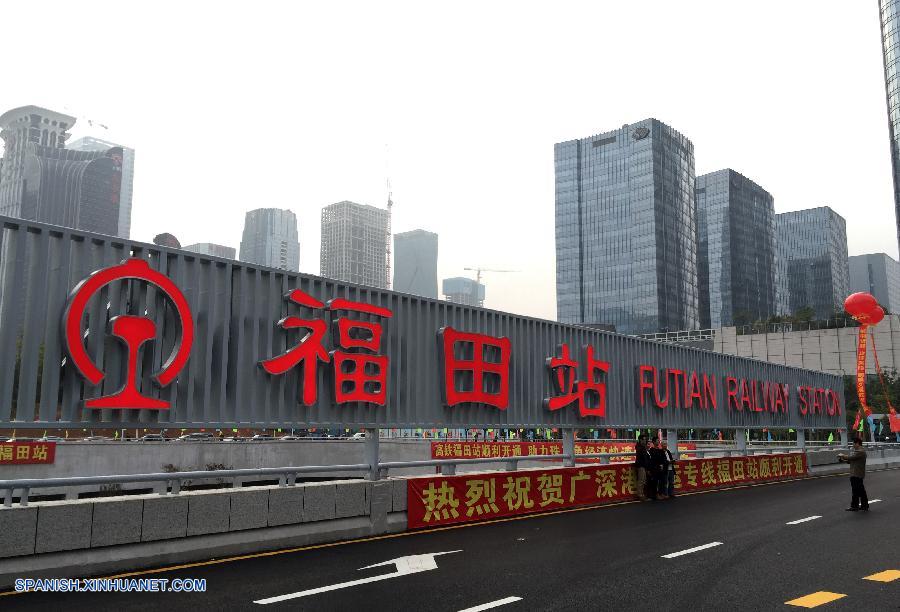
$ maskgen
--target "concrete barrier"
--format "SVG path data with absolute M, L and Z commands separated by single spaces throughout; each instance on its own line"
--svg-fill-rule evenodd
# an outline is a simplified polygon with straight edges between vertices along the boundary
M 380 481 L 348 480 L 302 484 L 291 487 L 268 486 L 191 492 L 164 496 L 152 494 L 113 498 L 36 502 L 27 507 L 0 508 L 0 588 L 11 586 L 16 577 L 52 577 L 81 576 L 190 561 L 402 531 L 406 529 L 406 480 L 399 478 Z

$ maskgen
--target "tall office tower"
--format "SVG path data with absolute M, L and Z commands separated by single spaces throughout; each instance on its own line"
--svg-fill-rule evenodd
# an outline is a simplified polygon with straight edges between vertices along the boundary
M 773 197 L 756 183 L 730 168 L 696 177 L 695 190 L 698 233 L 698 275 L 700 283 L 700 325 L 705 328 L 749 324 L 776 314 L 776 281 Z
M 884 73 L 888 116 L 889 142 L 892 166 L 892 172 L 898 240 L 900 242 L 900 0 L 879 0 Z
M 130 238 L 131 219 L 133 192 L 134 166 L 135 153 L 134 149 L 91 137 L 86 136 L 69 143 L 66 148 L 81 151 L 91 151 L 105 153 L 113 149 L 120 149 L 122 153 L 121 165 L 122 169 L 122 174 L 119 198 L 119 216 L 116 235 L 123 238 Z
M 342 201 L 322 208 L 321 221 L 321 239 L 320 272 L 323 277 L 379 288 L 389 288 L 388 258 L 387 260 L 389 216 L 388 210 L 346 201 Z
M 556 204 L 557 302 L 558 320 L 564 323 L 613 325 L 620 333 L 633 334 L 693 329 L 699 326 L 696 212 L 694 198 L 694 155 L 691 140 L 656 119 L 647 119 L 604 134 L 555 144 Z
M 853 256 L 849 257 L 850 292 L 867 292 L 872 294 L 887 311 L 893 314 L 900 314 L 900 263 L 884 253 L 876 253 Z
M 261 208 L 247 212 L 240 247 L 240 260 L 261 265 L 295 272 L 299 271 L 299 244 L 297 220 L 296 216 L 291 210 L 270 208 Z
M 228 259 L 235 259 L 236 253 L 235 248 L 211 243 L 197 243 L 181 247 L 185 250 L 201 254 Z
M 485 286 L 472 279 L 464 277 L 455 277 L 442 280 L 442 292 L 447 300 L 453 303 L 472 306 L 482 306 L 485 298 Z
M 814 308 L 816 319 L 825 319 L 843 310 L 843 303 L 849 292 L 849 276 L 846 225 L 845 219 L 828 207 L 819 207 L 810 209 L 776 214 L 776 249 L 786 271 L 789 312 L 794 313 L 805 307 Z
M 26 157 L 30 153 L 26 150 L 29 143 L 46 147 L 63 149 L 69 136 L 68 129 L 74 125 L 76 118 L 71 116 L 35 106 L 26 106 L 9 110 L 0 116 L 0 137 L 4 142 L 4 153 L 2 165 L 0 165 L 0 214 L 20 217 L 21 204 L 25 183 L 24 174 Z
M 67 131 L 75 121 L 73 117 L 33 106 L 27 106 L 8 111 L 0 117 L 0 134 L 5 144 L 4 161 L 0 178 L 0 214 L 12 216 L 110 235 L 116 235 L 119 216 L 119 195 L 121 184 L 123 151 L 118 147 L 102 152 L 74 151 L 63 147 L 69 135 Z
M 400 292 L 437 299 L 438 295 L 437 277 L 438 235 L 424 230 L 414 230 L 394 235 L 393 289 Z

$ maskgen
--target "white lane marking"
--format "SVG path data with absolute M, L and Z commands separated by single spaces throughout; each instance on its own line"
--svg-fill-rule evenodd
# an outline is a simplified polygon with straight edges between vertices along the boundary
M 391 565 L 395 565 L 395 572 L 321 587 L 258 600 L 253 603 L 264 605 L 350 587 L 359 585 L 437 569 L 435 558 L 437 556 L 461 552 L 461 550 L 406 556 L 360 568 L 360 570 Z
M 458 612 L 479 612 L 522 600 L 522 597 L 513 596 L 505 598 L 461 610 Z
M 669 559 L 696 552 L 718 546 L 722 544 L 722 542 L 714 542 L 676 552 L 664 555 L 661 557 Z
M 786 525 L 795 525 L 821 518 L 823 517 L 820 515 L 814 515 L 802 519 L 794 520 L 796 521 L 787 522 Z
M 873 499 L 868 501 L 870 502 L 868 503 L 876 503 L 881 502 L 884 500 L 878 499 Z

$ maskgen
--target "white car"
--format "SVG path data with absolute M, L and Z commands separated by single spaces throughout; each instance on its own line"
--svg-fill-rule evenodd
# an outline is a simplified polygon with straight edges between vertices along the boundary
M 366 437 L 366 433 L 364 432 L 357 432 L 350 437 L 351 440 L 358 440 L 365 439 Z

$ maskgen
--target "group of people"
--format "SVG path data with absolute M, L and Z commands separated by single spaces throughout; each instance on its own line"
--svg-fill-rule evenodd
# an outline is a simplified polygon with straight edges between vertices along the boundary
M 658 439 L 648 440 L 646 435 L 640 435 L 635 446 L 635 464 L 636 480 L 635 491 L 638 498 L 643 501 L 648 499 L 661 500 L 675 498 L 675 465 L 677 458 L 669 449 L 667 443 Z

